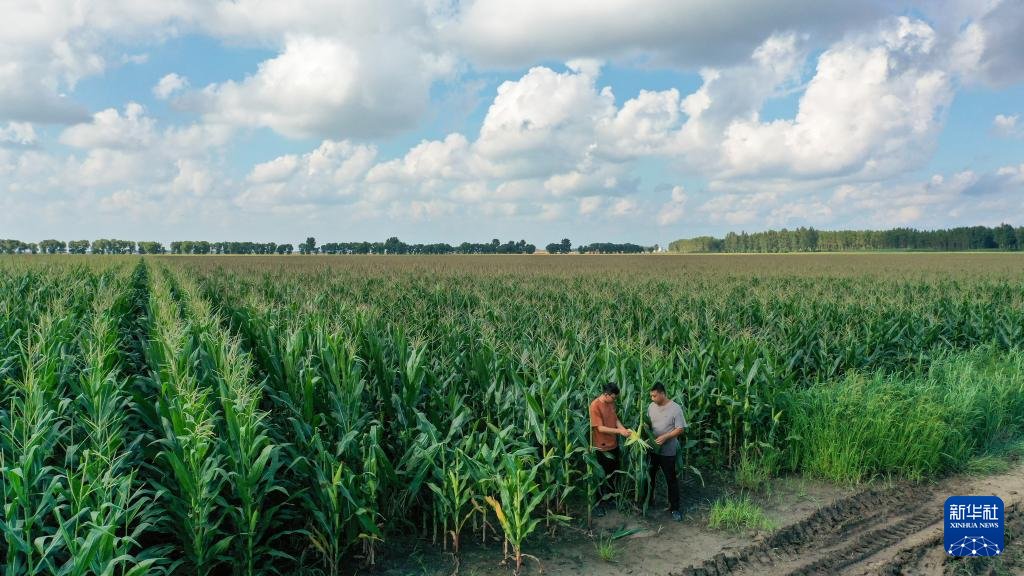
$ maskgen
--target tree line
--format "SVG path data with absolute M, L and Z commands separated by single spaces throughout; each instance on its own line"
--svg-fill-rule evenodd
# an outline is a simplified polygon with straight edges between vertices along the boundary
M 157 242 L 140 242 L 112 239 L 100 239 L 92 241 L 82 240 L 65 241 L 53 239 L 48 239 L 35 243 L 28 243 L 13 239 L 1 239 L 0 244 L 0 253 L 7 254 L 60 254 L 64 253 L 77 254 L 130 254 L 163 253 L 163 246 Z
M 317 253 L 326 254 L 513 254 L 534 254 L 537 247 L 522 240 L 502 243 L 498 238 L 488 243 L 475 243 L 465 242 L 455 245 L 445 243 L 411 244 L 403 242 L 398 237 L 391 237 L 383 242 L 358 242 L 326 243 L 318 247 L 314 238 L 309 238 L 300 245 L 300 253 L 307 254 Z
M 581 254 L 637 254 L 657 251 L 658 245 L 650 246 L 643 246 L 632 243 L 591 243 L 593 244 L 578 246 L 577 251 Z
M 2 239 L 0 243 L 0 253 L 7 254 L 87 254 L 187 254 L 196 255 L 219 254 L 244 255 L 292 254 L 297 248 L 288 242 L 284 244 L 249 242 L 172 241 L 167 249 L 161 242 L 140 242 L 111 239 L 64 241 L 49 238 L 34 244 L 12 239 Z M 302 254 L 530 254 L 536 253 L 536 246 L 523 240 L 505 242 L 495 239 L 487 243 L 475 243 L 465 242 L 455 245 L 445 243 L 411 244 L 403 242 L 398 237 L 391 237 L 383 242 L 356 242 L 328 243 L 318 246 L 315 238 L 310 237 L 298 245 L 298 252 Z
M 658 245 L 648 246 L 643 246 L 632 243 L 593 243 L 588 245 L 580 245 L 574 250 L 580 254 L 635 254 L 653 252 L 658 250 Z M 568 238 L 563 238 L 561 242 L 548 244 L 545 248 L 549 254 L 568 254 L 574 251 L 571 242 Z
M 230 254 L 234 255 L 291 254 L 294 250 L 294 245 L 286 244 L 247 242 L 218 242 L 196 241 L 175 241 L 170 243 L 170 254 Z
M 752 233 L 740 232 L 730 232 L 723 238 L 704 236 L 677 240 L 669 244 L 669 251 L 685 253 L 780 252 L 803 252 L 881 250 L 923 250 L 939 251 L 994 250 L 1014 251 L 1024 249 L 1024 228 L 1003 224 L 996 227 L 977 226 L 932 230 L 919 230 L 911 228 L 897 228 L 886 230 L 845 230 L 827 231 L 803 227 L 792 230 L 783 229 Z

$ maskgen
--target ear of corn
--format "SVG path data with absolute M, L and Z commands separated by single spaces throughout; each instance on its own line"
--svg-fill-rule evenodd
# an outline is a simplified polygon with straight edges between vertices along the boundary
M 630 435 L 625 442 L 625 445 L 634 447 L 643 452 L 647 452 L 651 450 L 651 444 L 645 440 L 638 431 L 634 430 Z

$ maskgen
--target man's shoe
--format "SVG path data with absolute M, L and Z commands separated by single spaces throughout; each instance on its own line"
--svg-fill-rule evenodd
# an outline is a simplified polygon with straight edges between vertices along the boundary
M 682 514 L 678 511 L 672 511 L 671 514 L 673 520 L 677 522 L 681 522 L 682 520 Z

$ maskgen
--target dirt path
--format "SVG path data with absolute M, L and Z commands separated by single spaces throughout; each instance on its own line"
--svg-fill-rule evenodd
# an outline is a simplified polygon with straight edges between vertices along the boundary
M 953 560 L 942 551 L 942 534 L 943 502 L 951 495 L 995 495 L 1002 498 L 1007 508 L 1008 537 L 1019 534 L 1024 526 L 1024 467 L 1018 466 L 1008 473 L 984 478 L 955 477 L 930 485 L 901 484 L 882 490 L 869 490 L 822 508 L 806 520 L 787 526 L 765 538 L 737 551 L 727 551 L 697 565 L 671 572 L 672 576 L 741 576 L 759 574 L 797 575 L 824 574 L 867 575 L 892 574 L 939 575 L 950 573 L 988 573 L 994 561 L 986 559 Z M 1024 573 L 1023 555 L 1013 555 L 1023 545 L 1019 539 L 1016 544 L 1007 541 L 1010 557 L 998 558 L 998 568 L 1005 573 Z
M 720 494 L 709 489 L 701 493 L 693 486 L 684 502 L 686 511 L 683 523 L 672 522 L 665 513 L 655 512 L 644 517 L 611 513 L 595 522 L 591 532 L 581 528 L 563 529 L 555 540 L 533 537 L 524 551 L 541 559 L 541 566 L 529 560 L 522 574 L 552 576 L 586 575 L 591 576 L 729 576 L 839 574 L 850 575 L 1024 574 L 1024 463 L 1019 462 L 1007 473 L 986 477 L 959 476 L 928 484 L 899 483 L 856 491 L 797 478 L 776 481 L 769 497 L 759 499 L 766 513 L 781 527 L 772 533 L 710 531 L 705 525 L 710 502 Z M 951 559 L 942 550 L 943 503 L 952 495 L 995 495 L 1002 498 L 1007 508 L 1007 554 L 996 558 Z M 465 549 L 457 573 L 461 576 L 510 576 L 512 569 L 500 563 L 500 537 L 484 545 L 474 544 Z M 456 570 L 451 555 L 439 555 L 426 546 L 423 554 L 413 553 L 389 568 L 361 574 L 450 576 Z M 639 531 L 614 543 L 618 553 L 614 562 L 600 560 L 594 545 L 594 537 L 624 529 Z

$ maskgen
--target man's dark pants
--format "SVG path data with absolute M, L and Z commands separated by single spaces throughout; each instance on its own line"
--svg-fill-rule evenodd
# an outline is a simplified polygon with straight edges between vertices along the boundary
M 675 463 L 676 456 L 662 456 L 653 451 L 650 458 L 648 500 L 653 501 L 656 483 L 657 474 L 659 470 L 665 475 L 668 491 L 668 497 L 670 505 L 670 511 L 679 511 L 679 489 Z
M 614 493 L 613 479 L 613 474 L 620 469 L 620 461 L 621 457 L 619 447 L 609 450 L 596 450 L 598 461 L 604 472 L 604 478 L 598 486 L 597 495 L 597 502 L 600 504 L 606 496 Z

